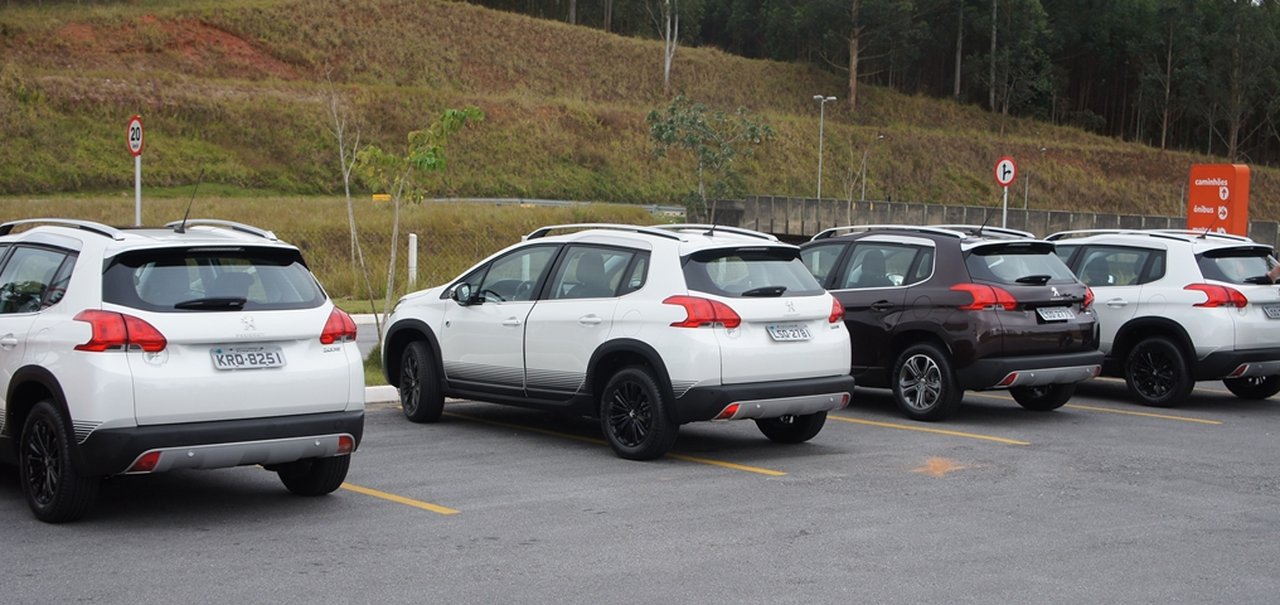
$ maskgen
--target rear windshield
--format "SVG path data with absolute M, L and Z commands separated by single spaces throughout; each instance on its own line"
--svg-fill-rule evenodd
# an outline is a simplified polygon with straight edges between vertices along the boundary
M 767 247 L 707 250 L 694 253 L 684 259 L 683 270 L 689 289 L 727 297 L 759 297 L 804 296 L 822 293 L 823 289 L 799 259 L 799 249 Z
M 1073 274 L 1056 253 L 1052 245 L 1036 243 L 1016 243 L 976 247 L 966 253 L 966 264 L 973 280 L 1006 284 L 1037 285 L 1048 283 L 1070 283 L 1075 281 Z
M 1209 251 L 1199 256 L 1197 262 L 1205 279 L 1238 284 L 1272 284 L 1271 279 L 1267 277 L 1268 270 L 1272 268 L 1276 262 L 1272 257 L 1268 248 L 1252 246 L 1251 247 L 1229 248 Z
M 107 302 L 150 311 L 175 312 L 275 310 L 313 308 L 325 303 L 326 296 L 296 251 L 283 249 L 244 248 L 222 249 L 162 249 L 127 252 L 111 260 L 104 273 L 103 298 Z

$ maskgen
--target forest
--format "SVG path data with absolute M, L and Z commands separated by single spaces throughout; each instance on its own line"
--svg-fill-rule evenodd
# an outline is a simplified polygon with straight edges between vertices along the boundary
M 1223 157 L 1232 162 L 1280 165 L 1280 3 L 1273 0 L 470 0 L 477 4 L 626 35 L 671 39 L 678 45 L 711 47 L 749 58 L 806 62 L 845 75 L 848 87 L 840 97 L 856 114 L 859 84 L 883 85 L 905 93 L 950 98 L 1002 114 L 1031 117 L 1165 149 L 1172 148 Z

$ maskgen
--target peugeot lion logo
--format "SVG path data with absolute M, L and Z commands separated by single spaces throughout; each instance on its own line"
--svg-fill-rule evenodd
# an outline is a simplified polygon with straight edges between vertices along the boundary
M 242 325 L 243 330 L 247 332 L 251 332 L 256 331 L 256 327 L 254 319 L 252 316 L 242 316 L 240 320 Z
M 794 302 L 788 300 L 785 304 L 788 313 L 797 313 L 796 308 Z
M 1061 297 L 1061 293 L 1060 292 L 1056 287 L 1057 286 L 1051 286 L 1051 296 L 1055 298 Z

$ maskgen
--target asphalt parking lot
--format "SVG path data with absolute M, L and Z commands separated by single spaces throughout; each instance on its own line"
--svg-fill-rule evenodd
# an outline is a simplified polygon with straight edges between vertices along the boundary
M 1123 382 L 1100 380 L 1083 385 L 1068 407 L 1049 413 L 1026 412 L 1003 393 L 969 394 L 956 420 L 934 425 L 901 419 L 885 391 L 859 390 L 851 407 L 835 414 L 814 441 L 796 446 L 772 445 L 748 422 L 685 425 L 673 455 L 649 464 L 614 458 L 593 422 L 486 404 L 453 402 L 439 425 L 412 425 L 393 404 L 370 404 L 365 438 L 343 490 L 315 500 L 291 497 L 271 473 L 249 468 L 117 478 L 106 484 L 96 509 L 82 522 L 54 527 L 35 521 L 25 506 L 13 467 L 0 467 L 3 603 L 94 602 L 506 602 L 643 603 L 682 602 L 1196 602 L 1275 603 L 1280 590 L 1280 467 L 1277 461 L 1280 402 L 1242 402 L 1217 383 L 1201 383 L 1188 405 L 1164 411 L 1126 403 Z

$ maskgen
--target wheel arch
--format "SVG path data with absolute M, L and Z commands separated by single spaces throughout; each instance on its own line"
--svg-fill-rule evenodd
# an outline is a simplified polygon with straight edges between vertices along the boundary
M 590 391 L 592 402 L 592 416 L 598 414 L 595 395 L 601 392 L 610 378 L 620 369 L 633 365 L 642 365 L 652 371 L 668 407 L 668 411 L 674 413 L 675 400 L 669 374 L 660 354 L 650 345 L 641 341 L 632 339 L 617 339 L 605 343 L 596 349 L 589 362 L 585 385 Z
M 886 360 L 886 371 L 891 372 L 893 367 L 901 353 L 911 346 L 925 343 L 937 345 L 942 351 L 950 357 L 954 357 L 955 353 L 949 341 L 941 334 L 936 331 L 922 327 L 913 327 L 894 333 L 890 345 L 893 358 Z
M 408 319 L 397 322 L 389 328 L 383 342 L 382 363 L 384 376 L 391 386 L 398 387 L 400 375 L 399 360 L 410 343 L 421 340 L 426 341 L 432 354 L 433 362 L 437 375 L 444 377 L 440 345 L 434 331 L 424 322 L 414 319 Z
M 39 402 L 47 399 L 52 401 L 61 414 L 65 429 L 68 435 L 76 435 L 66 396 L 58 380 L 48 369 L 33 365 L 20 368 L 14 372 L 7 391 L 3 434 L 15 448 L 12 454 L 16 455 L 16 448 L 21 436 L 21 431 L 30 413 Z M 71 443 L 74 463 L 80 466 L 79 443 Z
M 1196 357 L 1190 336 L 1180 324 L 1170 319 L 1159 317 L 1144 317 L 1131 320 L 1125 324 L 1118 330 L 1108 357 L 1112 359 L 1119 369 L 1123 369 L 1124 361 L 1135 344 L 1147 338 L 1158 336 L 1169 337 L 1179 348 L 1190 362 L 1194 364 Z

